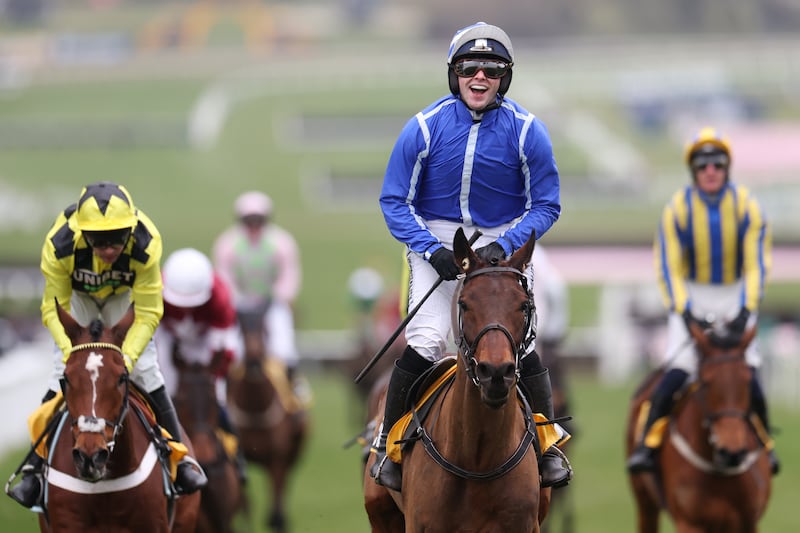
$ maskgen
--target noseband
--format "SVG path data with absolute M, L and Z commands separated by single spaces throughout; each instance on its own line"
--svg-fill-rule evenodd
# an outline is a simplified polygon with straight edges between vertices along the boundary
M 109 453 L 113 452 L 116 443 L 116 439 L 122 429 L 123 421 L 127 413 L 129 404 L 129 395 L 130 385 L 129 376 L 126 370 L 122 377 L 125 387 L 122 408 L 115 422 L 111 422 L 103 418 L 98 418 L 93 415 L 88 416 L 80 415 L 77 419 L 72 421 L 72 426 L 78 428 L 78 434 L 87 433 L 96 433 L 103 434 L 106 427 L 112 428 L 112 432 L 111 439 L 106 441 Z M 124 355 L 119 347 L 111 343 L 101 342 L 91 342 L 73 346 L 69 354 L 82 350 L 103 349 L 109 349 L 117 352 L 124 357 Z M 65 377 L 61 379 L 61 389 L 65 393 L 67 384 Z
M 515 372 L 519 379 L 520 360 L 525 354 L 528 347 L 535 338 L 535 331 L 530 327 L 535 315 L 535 306 L 532 295 L 528 289 L 526 276 L 521 271 L 511 267 L 491 266 L 470 272 L 464 279 L 459 294 L 463 291 L 463 287 L 471 280 L 479 276 L 500 273 L 510 273 L 515 275 L 519 284 L 528 296 L 528 303 L 525 307 L 524 316 L 523 337 L 518 344 L 512 334 L 505 326 L 499 323 L 489 323 L 480 330 L 470 344 L 464 336 L 462 307 L 458 305 L 458 314 L 457 319 L 459 339 L 459 351 L 464 360 L 467 374 L 470 379 L 477 387 L 481 385 L 476 375 L 477 361 L 474 354 L 482 337 L 492 330 L 500 330 L 508 340 L 515 355 Z

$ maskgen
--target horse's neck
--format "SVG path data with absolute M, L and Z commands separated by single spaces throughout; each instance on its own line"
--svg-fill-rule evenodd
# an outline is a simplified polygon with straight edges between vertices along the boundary
M 113 452 L 113 460 L 109 461 L 109 470 L 111 477 L 117 477 L 129 473 L 138 467 L 150 441 L 136 413 L 132 411 L 137 407 L 131 405 L 122 422 L 121 428 L 116 436 Z
M 711 457 L 711 447 L 709 443 L 709 429 L 705 421 L 705 411 L 698 391 L 693 388 L 687 392 L 685 397 L 681 398 L 672 416 L 672 421 L 673 427 L 670 431 L 676 431 L 691 445 L 693 449 L 700 453 L 705 457 Z

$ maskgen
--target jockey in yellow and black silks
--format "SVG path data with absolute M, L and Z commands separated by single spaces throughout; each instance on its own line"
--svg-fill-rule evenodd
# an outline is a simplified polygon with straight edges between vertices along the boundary
M 60 388 L 59 382 L 72 346 L 57 316 L 56 303 L 65 307 L 80 324 L 87 326 L 93 319 L 101 318 L 105 324 L 112 325 L 118 322 L 133 303 L 135 319 L 121 347 L 132 381 L 151 395 L 159 424 L 177 440 L 181 437 L 180 426 L 171 400 L 164 387 L 164 379 L 159 368 L 155 345 L 152 338 L 163 314 L 162 283 L 160 268 L 162 245 L 160 234 L 151 220 L 135 206 L 128 191 L 122 186 L 111 182 L 97 182 L 84 187 L 77 203 L 71 205 L 58 215 L 44 242 L 40 265 L 45 281 L 41 308 L 43 324 L 48 328 L 55 342 L 53 375 L 44 401 L 51 399 Z M 23 468 L 23 479 L 8 494 L 27 508 L 39 502 L 42 491 L 41 473 L 43 459 L 35 455 L 30 463 Z M 186 457 L 178 467 L 176 486 L 179 492 L 189 493 L 201 489 L 207 482 L 205 475 L 193 459 Z

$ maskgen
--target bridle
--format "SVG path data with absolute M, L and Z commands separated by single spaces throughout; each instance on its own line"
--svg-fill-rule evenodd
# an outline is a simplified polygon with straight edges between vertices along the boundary
M 706 399 L 706 392 L 708 385 L 707 381 L 702 380 L 701 372 L 704 367 L 726 363 L 732 363 L 744 361 L 744 354 L 738 354 L 736 355 L 722 355 L 709 359 L 703 358 L 699 364 L 698 377 L 699 387 L 697 392 L 699 396 L 699 402 L 702 407 L 703 411 L 704 426 L 709 428 L 714 421 L 727 417 L 742 419 L 748 422 L 749 418 L 749 409 L 723 409 L 715 411 L 710 411 Z
M 114 422 L 91 415 L 87 416 L 83 415 L 78 416 L 71 424 L 73 428 L 78 427 L 78 434 L 91 433 L 105 434 L 105 428 L 109 426 L 112 430 L 111 438 L 105 442 L 110 454 L 114 450 L 117 438 L 122 429 L 124 420 L 129 407 L 130 381 L 127 369 L 121 377 L 122 382 L 125 386 L 122 407 L 119 414 Z M 70 355 L 78 351 L 98 349 L 107 349 L 115 351 L 124 357 L 121 348 L 112 343 L 102 342 L 90 342 L 73 346 L 70 351 Z M 66 398 L 66 389 L 69 383 L 64 376 L 60 381 L 61 388 Z
M 702 359 L 699 364 L 697 389 L 695 391 L 703 413 L 702 424 L 705 429 L 709 431 L 709 444 L 714 448 L 713 437 L 711 430 L 711 426 L 714 421 L 728 417 L 742 419 L 754 432 L 756 431 L 750 419 L 749 409 L 724 409 L 716 411 L 710 411 L 706 399 L 706 394 L 708 383 L 700 377 L 701 371 L 704 366 L 743 361 L 744 354 L 728 355 L 716 356 L 712 359 Z M 750 450 L 739 465 L 730 467 L 719 467 L 695 451 L 690 444 L 677 429 L 676 425 L 673 420 L 670 424 L 670 439 L 672 444 L 683 458 L 699 470 L 708 473 L 714 473 L 727 476 L 738 475 L 750 469 L 760 455 L 760 449 Z
M 525 306 L 524 313 L 523 338 L 517 343 L 513 335 L 504 325 L 496 322 L 487 324 L 480 330 L 471 343 L 466 338 L 463 327 L 463 310 L 461 306 L 457 306 L 457 323 L 459 354 L 463 359 L 468 377 L 476 386 L 480 386 L 480 382 L 476 376 L 477 360 L 474 355 L 481 339 L 489 332 L 493 330 L 499 330 L 508 340 L 515 355 L 515 372 L 519 379 L 520 360 L 524 357 L 529 346 L 535 338 L 535 332 L 531 325 L 534 321 L 536 311 L 532 293 L 528 290 L 527 277 L 519 270 L 512 267 L 502 266 L 491 266 L 472 271 L 464 278 L 459 291 L 459 295 L 469 281 L 479 276 L 501 273 L 510 273 L 515 275 L 519 284 L 528 296 L 528 301 Z

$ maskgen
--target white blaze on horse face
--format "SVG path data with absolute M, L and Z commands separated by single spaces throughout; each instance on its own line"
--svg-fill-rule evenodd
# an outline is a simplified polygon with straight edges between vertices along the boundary
M 100 367 L 104 366 L 103 363 L 103 356 L 92 351 L 88 356 L 86 361 L 85 368 L 89 372 L 92 385 L 92 413 L 90 417 L 82 415 L 78 419 L 78 426 L 81 432 L 90 432 L 101 433 L 105 427 L 105 419 L 97 419 L 95 407 L 97 399 L 97 381 L 99 377 Z

